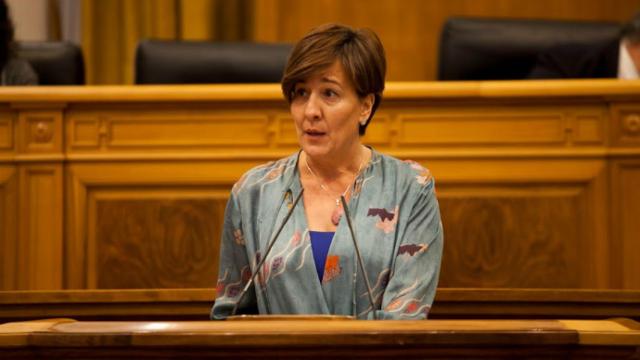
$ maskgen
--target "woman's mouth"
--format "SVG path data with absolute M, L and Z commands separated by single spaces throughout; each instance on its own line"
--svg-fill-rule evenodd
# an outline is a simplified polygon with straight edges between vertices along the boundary
M 306 130 L 304 131 L 305 135 L 306 135 L 313 138 L 318 138 L 323 136 L 327 134 L 326 133 L 318 130 Z

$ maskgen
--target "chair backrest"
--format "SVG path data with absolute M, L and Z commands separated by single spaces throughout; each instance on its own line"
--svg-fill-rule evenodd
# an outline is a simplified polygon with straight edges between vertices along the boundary
M 615 23 L 565 21 L 464 18 L 450 18 L 443 27 L 440 41 L 438 80 L 481 80 L 524 79 L 534 66 L 538 55 L 551 47 L 567 43 L 595 44 L 614 39 L 619 33 L 620 25 Z
M 139 43 L 136 53 L 135 70 L 135 83 L 140 84 L 220 83 L 268 83 L 280 81 L 289 54 L 292 48 L 291 44 L 269 44 L 234 42 L 217 43 L 211 42 L 146 40 Z
M 30 63 L 38 75 L 39 85 L 82 85 L 85 83 L 84 64 L 83 56 L 79 46 L 68 42 L 17 42 L 17 55 Z

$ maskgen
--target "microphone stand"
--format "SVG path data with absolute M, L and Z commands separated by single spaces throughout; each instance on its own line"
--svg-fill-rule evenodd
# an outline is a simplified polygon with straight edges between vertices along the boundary
M 254 283 L 256 275 L 260 272 L 260 270 L 273 246 L 275 243 L 275 241 L 281 232 L 291 216 L 297 204 L 302 197 L 304 189 L 302 189 L 291 207 L 286 215 L 284 220 L 269 243 L 267 249 L 265 253 L 256 267 L 256 271 L 254 271 L 252 276 L 243 289 L 238 299 L 233 308 L 232 312 L 230 316 L 234 316 L 238 309 L 239 304 L 248 291 L 251 285 Z
M 377 315 L 375 309 L 375 303 L 367 273 L 364 267 L 364 263 L 361 256 L 356 238 L 351 221 L 351 219 L 347 205 L 344 195 L 341 195 L 341 200 L 344 212 L 354 245 L 359 266 L 363 274 L 365 282 L 367 289 L 368 296 L 370 301 L 374 320 L 378 320 Z

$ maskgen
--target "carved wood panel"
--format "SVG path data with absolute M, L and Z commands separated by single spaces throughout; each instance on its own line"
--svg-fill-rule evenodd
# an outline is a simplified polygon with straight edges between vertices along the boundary
M 219 241 L 225 206 L 231 186 L 243 172 L 256 165 L 255 161 L 190 161 L 164 162 L 145 162 L 74 164 L 67 167 L 67 209 L 66 288 L 163 288 L 210 287 L 215 285 L 219 252 Z
M 447 187 L 439 187 L 440 201 L 445 237 L 445 242 L 440 287 L 513 287 L 536 288 L 575 288 L 581 286 L 583 264 L 590 260 L 581 256 L 581 248 L 589 245 L 584 240 L 586 235 L 583 226 L 587 224 L 585 210 L 585 193 L 577 188 L 556 189 L 534 188 L 525 189 L 503 188 L 498 190 L 480 187 L 464 196 L 447 196 Z
M 216 278 L 219 252 L 219 240 L 226 199 L 215 199 L 181 198 L 176 193 L 175 198 L 145 199 L 98 199 L 95 204 L 95 284 L 97 288 L 192 288 L 213 286 Z
M 625 147 L 626 146 L 637 146 L 640 142 L 640 107 L 635 103 L 621 103 L 619 104 L 614 104 L 611 108 L 613 123 L 613 130 L 611 133 L 612 137 L 611 140 L 614 145 Z
M 607 170 L 603 162 L 587 160 L 537 161 L 533 159 L 518 161 L 492 161 L 472 160 L 451 162 L 435 159 L 421 162 L 434 174 L 443 223 L 445 243 L 440 281 L 441 287 L 594 288 L 606 288 L 610 286 L 610 245 L 607 233 L 608 207 L 606 194 L 607 182 Z
M 26 153 L 42 153 L 61 152 L 63 139 L 62 130 L 63 115 L 61 111 L 37 110 L 24 110 L 19 113 L 20 140 L 19 145 L 19 151 Z
M 444 101 L 426 106 L 417 104 L 407 105 L 389 104 L 381 107 L 380 113 L 385 114 L 393 119 L 388 131 L 393 147 L 400 149 L 414 148 L 472 147 L 565 148 L 569 146 L 595 146 L 604 144 L 604 124 L 607 120 L 607 112 L 603 107 L 580 104 L 571 107 L 548 104 L 544 106 L 514 105 L 506 107 L 502 104 L 492 104 L 488 102 L 482 104 L 470 103 L 463 107 L 450 105 Z M 377 117 L 372 124 L 376 126 Z
M 152 149 L 166 151 L 198 151 L 226 148 L 235 148 L 239 146 L 254 147 L 263 147 L 268 146 L 272 132 L 272 116 L 268 111 L 258 112 L 250 110 L 238 110 L 230 111 L 218 108 L 214 109 L 205 105 L 195 105 L 186 112 L 182 105 L 163 104 L 153 106 L 157 108 L 151 111 L 147 108 L 136 106 L 117 111 L 106 108 L 82 108 L 69 110 L 66 149 L 73 152 L 89 152 L 103 150 L 116 151 L 147 150 Z M 284 102 L 275 104 L 280 111 Z

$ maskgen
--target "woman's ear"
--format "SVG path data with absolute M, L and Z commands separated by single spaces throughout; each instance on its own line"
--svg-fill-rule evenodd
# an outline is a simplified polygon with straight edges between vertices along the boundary
M 363 98 L 361 103 L 362 107 L 361 110 L 361 114 L 359 123 L 364 126 L 369 118 L 371 114 L 375 100 L 375 98 L 374 94 L 368 94 Z

